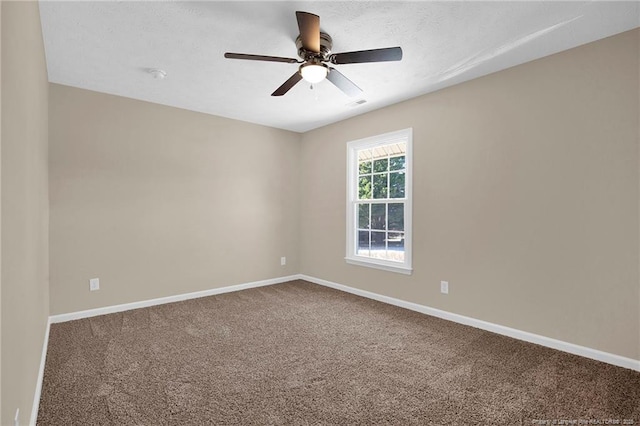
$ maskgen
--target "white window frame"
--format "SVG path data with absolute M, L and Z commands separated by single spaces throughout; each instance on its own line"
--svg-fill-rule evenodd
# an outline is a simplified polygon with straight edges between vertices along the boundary
M 352 141 L 347 143 L 347 207 L 346 230 L 346 254 L 345 261 L 350 264 L 375 268 L 410 275 L 412 271 L 412 147 L 413 128 L 408 128 L 401 130 Z M 403 262 L 372 258 L 357 255 L 357 225 L 358 185 L 358 150 L 367 149 L 400 142 L 406 143 L 405 164 L 405 198 L 400 199 L 404 204 L 404 246 L 405 250 Z

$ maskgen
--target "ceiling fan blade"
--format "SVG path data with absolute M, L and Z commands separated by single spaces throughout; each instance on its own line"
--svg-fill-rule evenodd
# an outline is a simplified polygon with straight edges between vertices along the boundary
M 251 60 L 264 61 L 276 62 L 291 63 L 301 63 L 296 59 L 292 58 L 276 57 L 272 56 L 256 55 L 251 54 L 231 53 L 228 52 L 224 54 L 224 58 L 235 59 Z
M 330 68 L 329 72 L 327 75 L 327 79 L 347 95 L 351 97 L 357 96 L 363 93 L 362 89 L 361 89 L 354 83 L 334 68 Z
M 296 84 L 303 78 L 299 71 L 295 72 L 290 78 L 271 94 L 271 96 L 281 96 L 285 94 Z
M 390 47 L 392 48 L 387 48 L 368 50 L 331 54 L 330 58 L 330 62 L 334 64 L 345 64 L 360 63 L 375 62 L 396 61 L 400 61 L 403 55 L 401 47 Z
M 320 52 L 320 20 L 318 15 L 305 12 L 297 11 L 296 14 L 302 45 L 306 50 L 318 53 Z

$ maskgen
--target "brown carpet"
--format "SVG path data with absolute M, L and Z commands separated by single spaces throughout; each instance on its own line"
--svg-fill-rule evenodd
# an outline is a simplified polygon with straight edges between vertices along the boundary
M 589 422 L 615 420 L 640 422 L 640 373 L 545 348 L 301 281 L 276 285 L 52 325 L 38 419 L 38 425 L 103 425 L 298 424 L 488 425 L 541 424 L 543 420 L 571 420 Z

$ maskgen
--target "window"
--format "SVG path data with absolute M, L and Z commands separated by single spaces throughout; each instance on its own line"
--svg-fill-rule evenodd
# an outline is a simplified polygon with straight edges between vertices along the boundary
M 347 169 L 347 263 L 378 268 L 407 274 L 411 274 L 411 164 L 412 128 L 350 142 L 346 145 L 348 162 Z

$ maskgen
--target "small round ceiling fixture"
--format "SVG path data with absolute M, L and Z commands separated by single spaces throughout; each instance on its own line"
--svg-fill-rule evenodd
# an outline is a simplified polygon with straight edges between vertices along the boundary
M 160 69 L 149 69 L 148 72 L 152 75 L 154 79 L 161 80 L 165 78 L 167 74 L 166 73 L 166 72 Z

